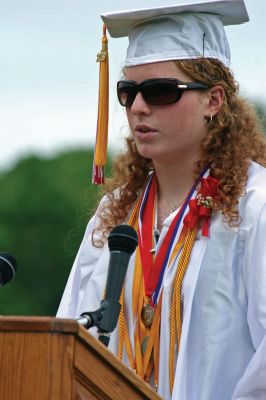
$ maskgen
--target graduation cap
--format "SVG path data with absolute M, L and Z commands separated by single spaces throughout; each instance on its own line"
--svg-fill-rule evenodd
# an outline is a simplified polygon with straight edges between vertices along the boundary
M 225 31 L 223 26 L 241 24 L 250 20 L 243 0 L 216 0 L 193 3 L 181 4 L 143 9 L 108 13 L 101 15 L 104 23 L 110 35 L 115 38 L 128 36 L 129 42 L 125 62 L 126 67 L 171 60 L 206 58 L 217 59 L 229 68 L 230 62 L 230 50 Z M 107 131 L 102 135 L 98 129 L 95 149 L 95 154 L 106 155 L 107 149 L 99 146 L 99 142 L 107 146 Z M 99 160 L 94 156 L 94 172 L 93 183 L 103 183 L 103 170 L 104 166 L 99 164 Z M 99 108 L 101 115 L 108 119 L 108 113 L 100 104 L 107 99 L 108 95 L 99 91 Z M 105 135 L 106 140 L 99 139 Z M 108 120 L 102 125 L 108 125 Z M 98 114 L 98 128 L 100 119 Z

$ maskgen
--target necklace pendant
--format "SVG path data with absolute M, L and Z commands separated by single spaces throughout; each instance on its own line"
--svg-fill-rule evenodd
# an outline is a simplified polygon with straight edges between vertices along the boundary
M 147 304 L 142 308 L 141 313 L 141 317 L 142 321 L 147 328 L 151 326 L 153 322 L 154 316 L 154 309 L 151 305 Z

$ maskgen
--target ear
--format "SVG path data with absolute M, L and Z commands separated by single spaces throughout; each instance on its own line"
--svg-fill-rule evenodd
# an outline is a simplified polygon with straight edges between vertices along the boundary
M 212 117 L 218 113 L 221 108 L 223 104 L 225 95 L 223 87 L 220 85 L 215 85 L 208 90 L 208 103 L 206 109 L 206 113 L 205 117 L 209 117 L 212 116 Z

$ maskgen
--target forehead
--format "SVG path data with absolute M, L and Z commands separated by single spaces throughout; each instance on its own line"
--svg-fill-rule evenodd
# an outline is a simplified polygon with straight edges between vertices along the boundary
M 164 62 L 153 63 L 131 67 L 127 67 L 125 70 L 125 79 L 134 80 L 138 82 L 146 79 L 157 78 L 173 78 L 181 80 L 186 80 L 190 77 L 182 71 L 177 65 L 176 61 L 166 61 Z

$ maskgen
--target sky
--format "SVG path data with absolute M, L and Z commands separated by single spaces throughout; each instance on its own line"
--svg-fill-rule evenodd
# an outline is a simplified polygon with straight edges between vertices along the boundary
M 121 0 L 0 0 L 0 169 L 9 168 L 19 159 L 33 153 L 46 156 L 52 156 L 58 152 L 68 148 L 88 147 L 94 143 L 96 126 L 98 85 L 98 65 L 95 61 L 101 46 L 102 25 L 100 14 L 104 12 L 176 4 L 179 0 L 136 0 L 132 3 Z M 251 21 L 242 25 L 225 27 L 231 50 L 231 67 L 234 72 L 236 80 L 240 83 L 241 93 L 252 101 L 257 100 L 266 103 L 266 85 L 265 81 L 266 61 L 266 26 L 265 22 L 266 2 L 262 0 L 245 0 L 246 5 Z M 123 111 L 119 105 L 115 93 L 115 85 L 120 76 L 128 39 L 115 39 L 109 38 L 110 57 L 110 100 L 109 139 L 110 147 L 116 150 L 121 148 L 122 139 L 127 132 L 126 119 Z

